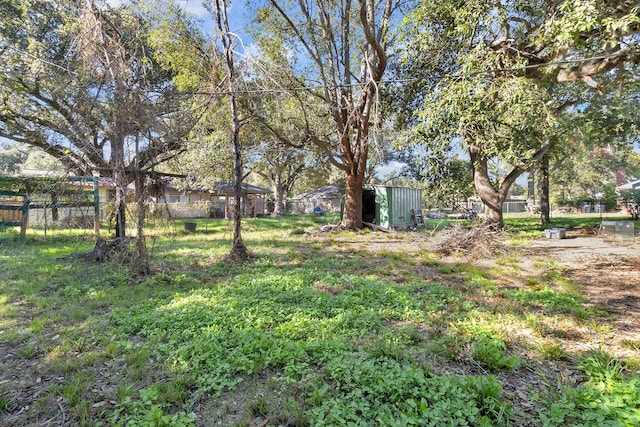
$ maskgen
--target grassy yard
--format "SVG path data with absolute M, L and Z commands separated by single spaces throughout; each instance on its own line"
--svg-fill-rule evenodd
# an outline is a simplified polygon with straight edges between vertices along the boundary
M 243 237 L 254 258 L 243 264 L 229 264 L 223 261 L 231 246 L 232 228 L 226 220 L 199 220 L 195 234 L 183 231 L 182 224 L 156 224 L 148 231 L 153 274 L 132 282 L 125 263 L 98 264 L 81 257 L 96 243 L 92 236 L 67 231 L 31 232 L 23 242 L 12 229 L 0 232 L 0 425 L 161 426 L 466 426 L 512 425 L 517 426 L 640 426 L 640 335 L 630 336 L 614 348 L 607 343 L 615 329 L 610 312 L 593 304 L 566 274 L 566 267 L 551 258 L 526 253 L 527 241 L 543 234 L 533 218 L 508 218 L 508 233 L 500 237 L 512 245 L 487 263 L 469 260 L 465 254 L 445 255 L 426 249 L 432 230 L 402 233 L 342 232 L 318 233 L 318 227 L 336 218 L 291 217 L 244 220 Z M 600 217 L 557 217 L 554 227 L 598 226 Z

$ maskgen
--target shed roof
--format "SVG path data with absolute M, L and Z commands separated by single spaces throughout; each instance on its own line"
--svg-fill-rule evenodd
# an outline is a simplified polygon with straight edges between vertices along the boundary
M 313 198 L 320 199 L 328 199 L 337 197 L 339 198 L 343 189 L 343 185 L 339 184 L 329 184 L 311 191 L 300 194 L 294 197 L 296 199 L 309 199 Z
M 217 182 L 212 185 L 211 192 L 215 194 L 228 195 L 233 195 L 235 190 L 234 183 L 221 182 Z M 261 187 L 245 183 L 241 183 L 241 192 L 244 194 L 268 194 L 273 192 L 268 189 Z

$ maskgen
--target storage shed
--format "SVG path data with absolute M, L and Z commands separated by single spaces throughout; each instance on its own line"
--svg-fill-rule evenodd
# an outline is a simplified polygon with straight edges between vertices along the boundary
M 402 187 L 376 186 L 365 186 L 363 190 L 363 221 L 374 223 L 385 228 L 399 228 L 403 229 L 414 225 L 413 211 L 417 209 L 422 209 L 422 190 Z

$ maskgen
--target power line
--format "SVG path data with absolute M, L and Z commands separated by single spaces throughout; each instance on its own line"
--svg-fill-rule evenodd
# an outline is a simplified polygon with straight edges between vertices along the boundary
M 598 55 L 584 58 L 577 58 L 553 61 L 544 63 L 526 65 L 518 67 L 502 68 L 496 68 L 472 72 L 443 75 L 442 79 L 451 78 L 460 78 L 478 76 L 476 75 L 507 73 L 565 65 L 586 63 L 586 62 L 603 60 L 620 57 L 640 55 L 640 51 L 634 49 L 633 51 L 621 52 L 602 55 Z M 337 90 L 338 89 L 366 86 L 369 82 L 340 85 L 321 84 L 288 88 L 275 89 L 271 88 L 267 89 L 255 89 L 237 90 L 232 93 L 253 94 L 282 93 L 293 91 L 305 91 L 323 89 Z M 404 79 L 399 79 L 383 80 L 378 83 L 379 85 L 417 82 L 423 80 L 422 78 L 408 78 Z M 195 95 L 230 95 L 232 91 L 203 92 L 190 92 Z
M 43 58 L 37 56 L 31 53 L 10 45 L 5 44 L 2 48 L 3 50 L 8 49 L 12 50 L 18 54 L 31 57 L 31 58 L 44 64 L 61 70 L 73 75 L 78 75 L 78 73 L 69 69 L 68 67 L 64 67 L 60 65 Z
M 518 71 L 524 71 L 533 69 L 537 69 L 554 66 L 584 63 L 592 61 L 603 60 L 620 57 L 629 56 L 635 56 L 640 55 L 640 51 L 635 50 L 633 51 L 621 52 L 595 56 L 584 58 L 567 59 L 536 64 L 527 65 L 519 67 L 505 68 L 494 69 L 458 74 L 448 76 L 451 77 L 464 77 L 485 74 L 500 73 L 504 73 Z
M 508 68 L 495 68 L 464 73 L 448 74 L 443 75 L 442 79 L 451 78 L 458 78 L 470 77 L 487 74 L 509 73 L 557 66 L 586 63 L 592 61 L 596 61 L 628 56 L 636 56 L 640 55 L 640 50 L 631 50 L 629 51 L 605 54 L 582 58 L 574 58 Z M 232 91 L 227 90 L 221 91 L 193 91 L 183 92 L 182 95 L 218 95 L 243 94 L 254 95 L 274 93 L 280 93 L 317 90 L 323 89 L 334 90 L 365 86 L 371 82 L 359 82 L 361 83 L 343 84 L 325 84 L 321 83 L 310 85 L 287 88 L 243 89 Z M 77 72 L 48 60 L 10 45 L 4 45 L 2 49 L 10 49 L 19 54 L 27 56 L 44 64 L 58 69 L 77 77 Z M 376 84 L 382 85 L 406 83 L 411 83 L 423 80 L 422 78 L 407 78 L 405 79 L 398 79 L 382 80 Z

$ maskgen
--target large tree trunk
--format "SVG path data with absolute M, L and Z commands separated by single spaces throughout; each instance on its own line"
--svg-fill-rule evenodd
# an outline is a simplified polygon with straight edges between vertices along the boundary
M 363 190 L 364 173 L 358 174 L 346 174 L 346 180 L 345 197 L 343 215 L 341 226 L 345 229 L 352 230 L 358 230 L 362 228 Z
M 284 194 L 285 190 L 280 174 L 276 173 L 274 180 L 274 199 L 275 197 L 274 206 L 274 215 L 277 216 L 284 214 Z
M 469 151 L 473 168 L 473 175 L 475 188 L 485 207 L 485 226 L 492 230 L 500 230 L 504 229 L 504 224 L 502 206 L 507 197 L 510 187 L 524 170 L 522 167 L 517 167 L 512 170 L 502 182 L 498 189 L 495 188 L 489 176 L 488 161 L 480 146 L 474 145 L 470 145 Z
M 343 135 L 341 146 L 342 157 L 346 164 L 345 173 L 346 186 L 345 191 L 345 202 L 341 226 L 345 229 L 358 230 L 362 228 L 363 194 L 363 187 L 368 158 L 370 119 L 370 114 L 378 88 L 370 83 L 368 89 L 363 91 L 359 107 L 356 111 L 359 118 L 354 124 L 349 120 Z M 356 133 L 353 143 L 348 135 Z
M 506 200 L 510 188 L 519 176 L 527 170 L 527 165 L 523 164 L 515 166 L 507 176 L 501 182 L 499 188 L 495 188 L 489 177 L 488 160 L 483 151 L 482 146 L 469 143 L 469 149 L 470 157 L 473 168 L 473 175 L 475 188 L 485 207 L 485 226 L 494 230 L 500 230 L 504 229 L 504 224 L 502 208 L 502 204 Z M 548 153 L 550 146 L 550 142 L 546 142 L 532 155 L 531 162 L 539 160 Z
M 551 223 L 550 216 L 550 206 L 549 175 L 550 177 L 549 168 L 549 155 L 547 154 L 542 157 L 540 167 L 540 198 L 541 220 L 541 224 L 545 225 Z

